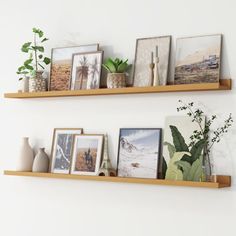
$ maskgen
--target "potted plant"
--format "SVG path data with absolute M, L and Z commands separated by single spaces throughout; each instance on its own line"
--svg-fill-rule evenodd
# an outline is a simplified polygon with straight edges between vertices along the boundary
M 35 92 L 46 91 L 47 89 L 47 80 L 43 75 L 45 68 L 45 66 L 50 64 L 51 60 L 43 55 L 44 51 L 44 47 L 41 44 L 48 40 L 48 38 L 44 37 L 44 33 L 43 31 L 39 29 L 33 28 L 32 30 L 34 35 L 34 39 L 33 42 L 27 42 L 22 45 L 21 50 L 23 52 L 28 54 L 29 55 L 28 60 L 24 61 L 23 65 L 18 68 L 17 74 L 21 76 L 18 80 L 24 80 L 24 92 L 27 92 L 27 84 L 28 82 L 29 92 Z
M 108 58 L 102 66 L 108 71 L 107 80 L 107 87 L 110 88 L 119 88 L 126 87 L 126 73 L 128 69 L 129 69 L 131 65 L 128 64 L 128 59 L 124 61 L 123 60 L 118 58 L 114 59 Z

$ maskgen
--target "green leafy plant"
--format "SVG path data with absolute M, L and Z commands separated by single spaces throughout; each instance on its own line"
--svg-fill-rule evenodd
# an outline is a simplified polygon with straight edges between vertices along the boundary
M 210 159 L 210 153 L 212 149 L 212 148 L 215 144 L 220 142 L 224 134 L 228 132 L 229 128 L 232 126 L 233 122 L 232 114 L 230 113 L 228 117 L 221 126 L 214 130 L 211 130 L 212 124 L 216 121 L 217 117 L 216 115 L 212 115 L 205 123 L 205 126 L 203 122 L 203 117 L 205 117 L 206 116 L 204 112 L 200 109 L 195 107 L 193 102 L 187 103 L 185 103 L 180 100 L 179 99 L 179 103 L 182 105 L 176 109 L 178 112 L 182 111 L 186 111 L 188 116 L 191 118 L 192 122 L 194 122 L 198 124 L 199 128 L 199 130 L 195 130 L 191 136 L 190 137 L 191 141 L 189 145 L 188 145 L 197 155 L 197 157 L 202 150 L 203 150 L 203 160 L 204 164 L 208 166 L 210 176 L 212 173 L 212 167 Z M 212 133 L 214 135 L 209 135 Z M 195 159 L 196 161 L 196 156 Z
M 216 115 L 211 116 L 206 122 L 203 122 L 206 116 L 204 112 L 200 109 L 195 107 L 193 102 L 186 104 L 181 101 L 180 100 L 181 106 L 177 108 L 178 112 L 182 111 L 186 111 L 192 122 L 196 122 L 200 128 L 198 130 L 194 130 L 192 135 L 190 137 L 190 143 L 186 144 L 185 140 L 181 133 L 176 126 L 169 125 L 169 129 L 170 128 L 173 140 L 173 144 L 168 142 L 164 142 L 164 144 L 168 149 L 170 161 L 167 166 L 166 160 L 163 158 L 162 168 L 163 176 L 166 179 L 180 180 L 193 181 L 205 181 L 205 175 L 203 167 L 208 167 L 210 176 L 212 173 L 212 169 L 210 159 L 210 153 L 212 148 L 214 144 L 219 143 L 224 134 L 228 132 L 228 129 L 232 126 L 233 122 L 232 116 L 230 113 L 228 117 L 220 127 L 214 130 L 210 129 L 212 125 L 217 118 Z
M 22 45 L 21 50 L 23 52 L 29 54 L 29 55 L 28 59 L 24 61 L 23 65 L 19 67 L 16 73 L 21 76 L 19 80 L 23 79 L 24 76 L 35 76 L 36 72 L 38 72 L 39 68 L 44 69 L 46 65 L 50 64 L 51 61 L 50 58 L 43 56 L 45 55 L 43 55 L 45 48 L 41 45 L 49 39 L 44 36 L 44 32 L 42 30 L 35 28 L 32 29 L 34 40 L 33 38 L 33 42 L 27 42 Z
M 121 59 L 117 58 L 113 60 L 114 59 L 108 58 L 102 66 L 110 73 L 124 73 L 130 68 L 131 64 L 128 64 L 128 59 L 124 61 Z

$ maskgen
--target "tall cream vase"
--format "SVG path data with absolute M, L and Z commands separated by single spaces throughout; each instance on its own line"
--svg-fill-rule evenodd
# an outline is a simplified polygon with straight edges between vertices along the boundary
M 33 150 L 30 145 L 29 143 L 29 139 L 28 137 L 24 137 L 22 141 L 22 145 L 21 145 L 19 158 L 18 163 L 17 170 L 20 171 L 27 171 L 31 172 L 32 170 L 33 163 L 34 159 L 34 154 Z
M 36 156 L 35 157 L 33 164 L 32 172 L 36 172 L 47 173 L 49 168 L 49 158 L 45 151 L 45 148 L 39 148 L 39 150 Z

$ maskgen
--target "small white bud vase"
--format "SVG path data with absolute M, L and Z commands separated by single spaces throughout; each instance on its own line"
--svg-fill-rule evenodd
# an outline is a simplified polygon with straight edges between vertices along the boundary
M 49 158 L 45 151 L 45 148 L 40 148 L 36 156 L 35 157 L 33 164 L 33 167 L 32 171 L 35 172 L 47 173 L 49 168 Z
M 33 150 L 30 145 L 29 143 L 29 139 L 28 137 L 24 137 L 22 143 L 20 150 L 20 154 L 18 162 L 17 170 L 20 171 L 24 171 L 31 172 L 32 170 L 33 163 L 34 159 L 34 154 Z

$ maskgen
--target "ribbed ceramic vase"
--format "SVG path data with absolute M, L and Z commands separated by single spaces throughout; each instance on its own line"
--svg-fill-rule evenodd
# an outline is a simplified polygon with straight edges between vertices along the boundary
M 49 158 L 45 151 L 45 148 L 40 148 L 36 156 L 35 157 L 33 164 L 33 167 L 32 171 L 35 172 L 47 173 L 49 168 Z
M 22 144 L 20 150 L 20 154 L 18 162 L 17 170 L 20 171 L 26 171 L 31 172 L 32 170 L 33 163 L 34 159 L 34 154 L 33 150 L 30 145 L 29 143 L 29 139 L 28 137 L 24 137 L 22 141 Z

